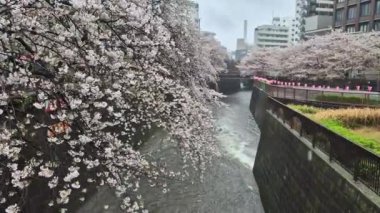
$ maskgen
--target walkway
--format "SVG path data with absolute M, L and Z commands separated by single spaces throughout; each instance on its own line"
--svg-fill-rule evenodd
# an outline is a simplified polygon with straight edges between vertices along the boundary
M 275 81 L 273 81 L 261 78 L 254 78 L 254 85 L 263 90 L 272 97 L 282 99 L 298 102 L 316 102 L 329 104 L 336 105 L 363 106 L 380 107 L 380 93 L 376 92 L 363 91 L 359 90 L 352 90 L 340 88 L 333 88 L 318 86 L 320 87 L 312 86 L 296 86 L 295 83 L 288 83 L 285 85 L 281 82 L 280 84 Z

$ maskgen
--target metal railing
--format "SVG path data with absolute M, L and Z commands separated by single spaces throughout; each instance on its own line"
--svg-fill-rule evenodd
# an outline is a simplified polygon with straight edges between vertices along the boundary
M 267 83 L 255 80 L 254 83 L 255 86 L 265 91 L 269 95 L 276 98 L 283 99 L 292 100 L 302 102 L 316 102 L 328 104 L 333 104 L 345 106 L 372 107 L 380 107 L 380 93 L 375 92 L 359 91 L 351 90 L 318 88 L 305 87 L 299 86 L 288 86 L 267 84 Z
M 380 156 L 370 151 L 335 133 L 285 105 L 271 97 L 268 97 L 268 109 L 283 122 L 289 125 L 289 127 L 298 132 L 300 136 L 305 138 L 311 141 L 313 148 L 317 148 L 329 156 L 330 161 L 335 161 L 352 174 L 355 181 L 360 181 L 372 190 L 378 195 L 380 195 Z

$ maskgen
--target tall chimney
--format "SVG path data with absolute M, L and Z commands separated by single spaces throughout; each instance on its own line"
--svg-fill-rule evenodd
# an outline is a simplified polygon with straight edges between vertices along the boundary
M 247 30 L 248 26 L 247 27 L 248 23 L 247 20 L 244 20 L 244 40 L 246 43 L 247 39 L 247 34 L 248 28 Z

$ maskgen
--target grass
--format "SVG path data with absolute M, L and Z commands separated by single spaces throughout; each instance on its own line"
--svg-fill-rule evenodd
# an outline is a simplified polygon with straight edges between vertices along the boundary
M 301 113 L 324 126 L 334 132 L 348 139 L 355 143 L 373 151 L 378 154 L 380 154 L 380 109 L 372 109 L 368 108 L 364 109 L 357 109 L 353 108 L 345 109 L 323 109 L 310 106 L 302 105 L 289 105 L 289 107 Z
M 379 105 L 380 103 L 380 101 L 376 100 L 368 99 L 364 99 L 360 97 L 350 96 L 331 95 L 320 95 L 316 97 L 317 102 L 318 101 L 327 102 L 334 102 L 352 104 L 358 104 L 375 105 Z
M 345 109 L 338 109 L 320 110 L 316 113 L 315 113 L 313 117 L 317 120 L 322 120 L 331 119 L 339 121 L 345 126 L 352 128 L 356 128 L 364 126 L 367 127 L 375 127 L 380 126 L 380 109 L 375 109 L 365 108 L 361 109 L 355 108 L 349 108 Z
M 321 109 L 316 107 L 305 105 L 288 105 L 288 106 L 297 111 L 304 114 L 316 114 L 316 113 L 321 111 Z
M 379 141 L 380 139 L 380 127 L 363 127 L 361 128 L 355 129 L 354 132 L 361 135 L 365 135 L 367 138 L 372 139 L 376 141 Z
M 368 135 L 362 133 L 368 132 L 368 129 L 364 128 L 363 128 L 359 131 L 353 130 L 346 127 L 340 122 L 336 120 L 328 119 L 320 121 L 322 125 L 334 132 L 368 149 L 373 151 L 378 154 L 380 154 L 380 138 L 375 135 L 372 135 L 376 137 L 368 137 Z

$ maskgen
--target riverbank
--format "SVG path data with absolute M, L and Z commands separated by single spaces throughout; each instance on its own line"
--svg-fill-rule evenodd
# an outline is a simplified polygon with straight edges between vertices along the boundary
M 373 152 L 380 155 L 380 136 L 379 132 L 380 126 L 380 109 L 368 109 L 370 108 L 360 109 L 351 108 L 343 109 L 326 109 L 320 108 L 304 105 L 288 105 L 293 109 L 303 114 L 313 120 L 319 123 L 332 131 Z

